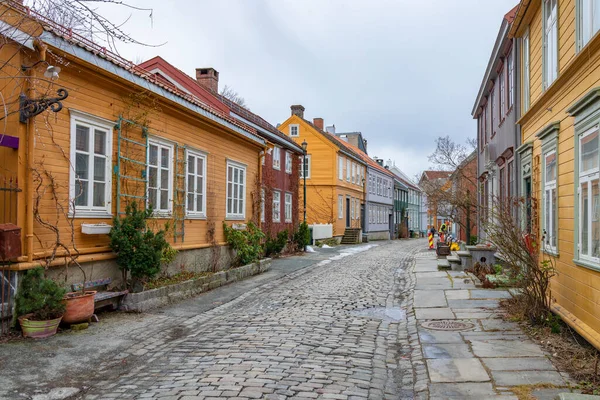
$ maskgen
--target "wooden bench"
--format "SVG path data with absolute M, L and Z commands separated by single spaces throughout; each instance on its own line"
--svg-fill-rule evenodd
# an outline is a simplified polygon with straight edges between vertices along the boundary
M 105 307 L 110 306 L 112 310 L 117 310 L 123 298 L 128 292 L 128 290 L 120 291 L 108 291 L 107 289 L 113 279 L 110 278 L 104 278 L 102 279 L 85 282 L 85 290 L 96 290 L 97 292 L 94 297 L 94 303 L 95 301 L 94 309 L 97 310 Z M 77 283 L 72 285 L 72 291 L 81 291 L 82 289 L 83 283 Z

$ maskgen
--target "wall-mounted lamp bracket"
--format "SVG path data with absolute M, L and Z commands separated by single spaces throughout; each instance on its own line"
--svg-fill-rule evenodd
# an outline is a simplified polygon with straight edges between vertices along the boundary
M 63 106 L 60 102 L 68 97 L 68 90 L 60 88 L 57 92 L 58 96 L 53 98 L 44 97 L 39 99 L 30 99 L 24 94 L 20 94 L 20 123 L 27 123 L 28 119 L 37 115 L 49 108 L 53 112 L 58 112 L 62 110 Z

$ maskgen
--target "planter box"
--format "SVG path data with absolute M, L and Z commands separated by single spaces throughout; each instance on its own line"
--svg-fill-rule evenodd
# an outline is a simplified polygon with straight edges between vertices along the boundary
M 497 250 L 495 247 L 481 246 L 467 246 L 467 250 L 472 254 L 472 260 L 473 264 L 477 262 L 481 263 L 484 262 L 489 265 L 495 265 L 495 254 Z M 485 259 L 485 261 L 482 260 Z
M 120 309 L 124 311 L 138 312 L 142 312 L 169 304 L 225 285 L 269 270 L 271 265 L 271 259 L 264 259 L 256 263 L 247 265 L 241 267 L 215 273 L 211 275 L 205 276 L 171 285 L 138 293 L 130 293 L 126 295 L 121 304 Z
M 100 223 L 102 224 L 90 224 L 85 223 L 81 224 L 81 230 L 83 234 L 109 234 L 112 227 L 111 225 Z
M 450 249 L 450 247 L 440 242 L 439 241 L 436 248 L 436 252 L 437 256 L 447 256 L 451 254 Z

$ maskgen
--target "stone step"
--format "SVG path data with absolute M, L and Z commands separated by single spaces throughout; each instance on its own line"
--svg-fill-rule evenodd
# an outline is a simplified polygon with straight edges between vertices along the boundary
M 453 255 L 449 255 L 451 256 L 447 256 L 447 258 L 446 258 L 449 263 L 456 263 L 460 264 L 461 262 L 461 261 L 460 257 Z
M 437 264 L 438 268 L 438 270 L 450 270 L 451 268 L 450 263 L 445 259 L 439 259 Z

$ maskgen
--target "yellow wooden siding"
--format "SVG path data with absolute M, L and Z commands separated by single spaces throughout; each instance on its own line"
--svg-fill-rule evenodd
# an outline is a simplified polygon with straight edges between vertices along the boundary
M 600 272 L 575 265 L 573 261 L 575 251 L 574 242 L 575 233 L 574 206 L 576 199 L 576 189 L 574 185 L 574 150 L 575 142 L 574 118 L 567 114 L 566 109 L 593 88 L 600 86 L 600 52 L 589 52 L 582 54 L 576 54 L 575 15 L 575 1 L 559 1 L 559 64 L 560 70 L 558 79 L 555 83 L 560 86 L 555 92 L 542 97 L 541 83 L 541 36 L 537 39 L 533 32 L 541 31 L 541 7 L 528 11 L 532 17 L 530 30 L 532 55 L 531 62 L 531 94 L 532 104 L 535 108 L 523 116 L 522 125 L 523 142 L 533 141 L 534 159 L 541 160 L 541 143 L 534 135 L 552 122 L 560 121 L 560 130 L 558 136 L 558 191 L 558 249 L 559 255 L 555 257 L 558 274 L 552 281 L 552 299 L 580 321 L 589 326 L 600 337 Z M 534 194 L 538 199 L 542 199 L 541 174 L 541 167 L 533 170 L 536 190 Z M 579 56 L 585 57 L 578 70 L 572 71 L 574 59 Z M 568 72 L 564 82 L 559 78 Z M 545 102 L 535 105 L 536 100 Z M 540 54 L 535 59 L 532 54 Z
M 225 219 L 226 189 L 226 163 L 228 159 L 246 164 L 246 220 L 253 218 L 253 205 L 258 203 L 257 189 L 258 159 L 262 147 L 240 138 L 233 133 L 164 100 L 151 96 L 151 100 L 138 102 L 131 95 L 142 91 L 128 84 L 103 75 L 75 61 L 70 59 L 70 64 L 60 72 L 60 87 L 67 87 L 70 95 L 63 103 L 64 109 L 58 113 L 45 113 L 32 120 L 36 136 L 34 168 L 44 176 L 46 171 L 58 182 L 57 197 L 63 207 L 68 207 L 69 178 L 72 171 L 69 158 L 70 146 L 70 108 L 115 122 L 120 114 L 130 118 L 141 115 L 148 120 L 149 131 L 151 135 L 207 152 L 207 220 L 189 219 L 185 221 L 185 240 L 182 244 L 187 248 L 208 246 L 207 222 L 214 222 L 216 229 L 215 239 L 220 243 L 224 241 L 222 223 Z M 108 239 L 107 235 L 86 235 L 81 233 L 81 223 L 112 223 L 111 219 L 74 218 L 75 244 L 84 254 L 107 251 Z M 69 222 L 61 215 L 57 215 L 55 201 L 47 191 L 40 202 L 40 218 L 58 226 L 62 240 L 69 243 Z M 56 239 L 53 233 L 36 222 L 34 228 L 34 254 L 40 258 L 51 248 Z M 112 177 L 112 214 L 116 215 L 116 176 Z M 117 130 L 113 133 L 112 164 L 117 163 Z M 131 153 L 127 156 L 142 160 L 146 159 L 143 152 Z M 154 219 L 152 225 L 159 227 L 172 220 Z M 19 167 L 25 174 L 25 163 Z M 181 238 L 177 238 L 177 245 L 181 244 Z

